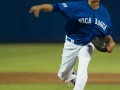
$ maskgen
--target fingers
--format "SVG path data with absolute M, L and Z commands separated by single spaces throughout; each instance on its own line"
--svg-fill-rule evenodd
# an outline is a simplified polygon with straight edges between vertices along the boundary
M 29 13 L 32 13 L 33 12 L 32 9 L 31 7 Z
M 35 11 L 33 6 L 32 8 L 31 6 L 29 13 L 33 13 Z
M 35 11 L 34 13 L 35 17 L 39 17 L 39 11 Z
M 29 14 L 30 13 L 34 13 L 35 17 L 39 17 L 39 12 L 40 12 L 38 8 L 37 7 L 34 7 L 30 8 Z
M 112 51 L 110 44 L 111 43 L 104 43 L 103 45 L 105 46 L 108 53 L 111 53 Z
M 111 52 L 112 52 L 115 46 L 115 43 L 113 41 L 111 44 L 110 42 L 110 46 Z
M 112 52 L 112 50 L 110 46 L 109 47 L 105 47 L 107 48 L 107 52 L 110 53 Z

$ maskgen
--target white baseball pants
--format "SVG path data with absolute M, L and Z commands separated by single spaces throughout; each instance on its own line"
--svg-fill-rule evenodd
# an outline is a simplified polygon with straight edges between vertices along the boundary
M 84 46 L 80 45 L 76 45 L 66 40 L 64 44 L 63 52 L 62 57 L 62 61 L 59 72 L 58 73 L 59 78 L 63 81 L 68 82 L 75 78 L 76 78 L 76 82 L 75 86 L 73 90 L 84 90 L 85 85 L 87 81 L 88 76 L 87 71 L 88 65 L 92 55 L 94 48 L 93 44 L 91 43 L 88 44 Z M 75 65 L 77 57 L 79 60 L 78 68 L 77 72 L 77 76 L 72 74 L 74 65 Z

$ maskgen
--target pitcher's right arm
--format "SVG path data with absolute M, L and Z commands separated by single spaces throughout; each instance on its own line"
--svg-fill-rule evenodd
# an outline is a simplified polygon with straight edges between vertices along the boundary
M 44 4 L 40 5 L 32 6 L 30 9 L 30 13 L 34 13 L 35 17 L 39 17 L 40 11 L 49 12 L 51 12 L 53 8 L 54 7 L 50 4 Z

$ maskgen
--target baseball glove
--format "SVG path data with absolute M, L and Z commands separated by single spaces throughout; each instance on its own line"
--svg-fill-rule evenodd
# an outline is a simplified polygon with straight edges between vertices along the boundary
M 91 41 L 97 50 L 101 52 L 108 52 L 107 48 L 111 46 L 110 45 L 109 42 L 104 39 L 99 37 L 95 37 L 95 39 L 94 37 L 92 41 Z

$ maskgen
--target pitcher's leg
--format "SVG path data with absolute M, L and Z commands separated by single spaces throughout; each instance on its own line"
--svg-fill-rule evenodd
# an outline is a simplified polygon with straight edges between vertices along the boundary
M 88 76 L 87 73 L 87 69 L 90 59 L 89 57 L 81 57 L 80 60 L 78 67 L 77 78 L 76 79 L 76 83 L 74 89 L 75 90 L 84 90 L 85 85 L 87 81 Z
M 77 78 L 76 77 L 75 75 L 72 75 L 73 70 L 73 66 L 74 66 L 76 61 L 76 57 L 71 57 L 73 58 L 67 57 L 62 57 L 62 61 L 58 74 L 59 78 L 63 81 L 69 81 L 73 79 L 73 78 Z M 67 61 L 66 62 L 66 60 L 67 60 Z M 72 62 L 72 60 L 73 60 L 73 61 Z
M 94 48 L 92 46 L 86 45 L 88 46 L 84 46 L 83 49 L 82 47 L 78 55 L 79 59 L 78 71 L 77 74 L 76 83 L 74 89 L 75 90 L 84 90 L 84 88 L 86 84 L 88 77 L 87 71 L 88 65 L 92 55 L 93 51 Z
M 59 72 L 58 73 L 59 78 L 64 81 L 69 81 L 76 77 L 77 76 L 72 74 L 73 72 L 73 66 L 75 65 L 77 56 L 79 51 L 79 47 L 68 42 L 67 42 L 64 47 L 62 57 L 62 61 Z

